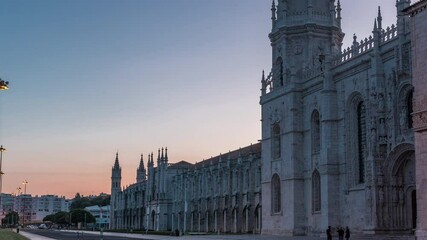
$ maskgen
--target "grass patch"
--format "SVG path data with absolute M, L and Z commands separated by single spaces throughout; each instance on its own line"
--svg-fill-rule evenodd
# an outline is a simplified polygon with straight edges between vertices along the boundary
M 3 240 L 28 240 L 28 238 L 26 238 L 16 233 L 10 229 L 3 229 L 1 230 L 0 231 L 0 239 Z

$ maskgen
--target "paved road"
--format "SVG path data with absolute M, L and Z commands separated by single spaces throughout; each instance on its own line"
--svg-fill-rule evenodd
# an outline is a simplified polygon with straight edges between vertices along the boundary
M 22 231 L 34 234 L 52 239 L 65 240 L 100 240 L 101 238 L 100 234 L 98 233 L 94 234 L 90 233 L 74 232 L 65 231 L 49 230 L 45 229 L 41 230 L 36 230 L 27 229 L 23 230 L 20 231 Z M 103 240 L 135 240 L 135 238 L 131 238 L 123 236 L 115 236 L 103 235 Z

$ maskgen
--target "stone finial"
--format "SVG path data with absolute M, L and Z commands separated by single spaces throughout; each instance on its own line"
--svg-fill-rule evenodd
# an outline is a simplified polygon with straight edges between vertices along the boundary
M 378 7 L 378 15 L 377 19 L 378 23 L 378 28 L 381 29 L 382 29 L 382 20 L 381 9 L 379 5 Z
M 374 20 L 374 25 L 373 32 L 377 32 L 378 30 L 377 23 L 377 19 Z
M 272 28 L 274 28 L 275 24 L 277 18 L 276 17 L 277 7 L 276 9 L 275 1 L 273 0 L 272 3 L 271 11 L 272 15 L 271 17 L 272 23 Z

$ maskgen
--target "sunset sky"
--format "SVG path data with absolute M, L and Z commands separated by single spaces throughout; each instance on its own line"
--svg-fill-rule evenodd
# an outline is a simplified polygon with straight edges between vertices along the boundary
M 14 193 L 24 179 L 28 180 L 27 192 L 34 195 L 53 194 L 72 197 L 78 192 L 85 195 L 103 192 L 110 193 L 111 168 L 117 151 L 122 169 L 122 185 L 134 183 L 141 152 L 145 155 L 162 147 L 168 147 L 170 163 L 182 160 L 194 162 L 257 142 L 261 134 L 259 101 L 261 72 L 271 68 L 271 52 L 268 35 L 271 29 L 271 0 L 75 0 L 69 1 L 47 0 L 1 0 L 0 5 L 0 77 L 10 82 L 10 90 L 0 92 L 0 142 L 7 150 L 3 155 L 3 193 Z M 371 34 L 378 4 L 382 6 L 383 26 L 389 26 L 396 21 L 395 0 L 341 0 L 343 30 L 346 34 L 344 46 L 350 46 L 353 33 L 364 38 Z

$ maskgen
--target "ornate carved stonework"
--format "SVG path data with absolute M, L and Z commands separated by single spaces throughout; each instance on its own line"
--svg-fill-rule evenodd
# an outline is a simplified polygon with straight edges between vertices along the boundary
M 423 131 L 427 130 L 427 110 L 420 112 L 413 113 L 413 126 L 415 131 Z

